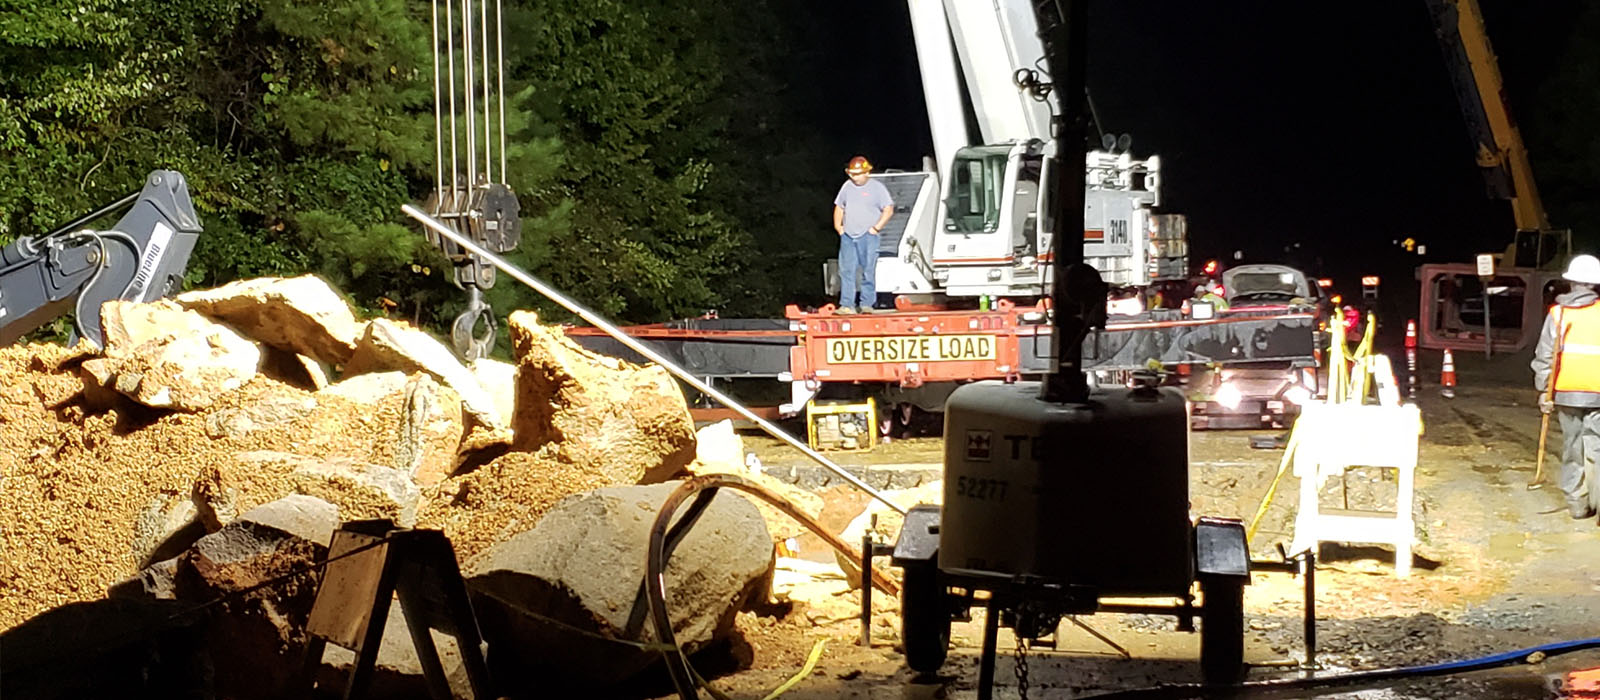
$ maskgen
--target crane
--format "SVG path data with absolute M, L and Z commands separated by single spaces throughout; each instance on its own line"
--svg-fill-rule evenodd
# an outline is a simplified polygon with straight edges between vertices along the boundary
M 1027 3 L 907 0 L 934 146 L 934 159 L 919 172 L 877 174 L 907 215 L 894 217 L 882 234 L 877 289 L 909 299 L 933 301 L 988 296 L 1035 300 L 1046 295 L 1051 283 L 1050 218 L 1053 175 L 1050 160 L 1057 146 L 1050 122 L 1061 105 L 1052 90 L 1037 21 Z M 1129 141 L 1113 138 L 1085 156 L 1085 258 L 1115 287 L 1139 287 L 1160 279 L 1182 279 L 1187 275 L 1183 220 L 1177 215 L 1155 215 L 1151 209 L 1160 205 L 1160 158 L 1136 159 L 1128 152 Z
M 1504 85 L 1477 0 L 1426 0 L 1472 144 L 1475 162 L 1482 173 L 1489 196 L 1510 201 L 1517 234 L 1505 261 L 1506 265 L 1536 268 L 1564 265 L 1566 256 L 1570 254 L 1570 232 L 1553 230 L 1537 189 L 1530 158 L 1505 98 Z

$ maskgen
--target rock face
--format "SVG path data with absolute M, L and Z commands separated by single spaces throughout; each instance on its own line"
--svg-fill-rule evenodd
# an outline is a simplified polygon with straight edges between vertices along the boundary
M 178 295 L 174 300 L 183 307 L 228 324 L 261 343 L 337 366 L 349 361 L 361 332 L 361 326 L 342 297 L 320 278 L 308 275 L 294 278 L 261 278 L 234 282 L 214 289 L 188 292 Z
M 608 686 L 628 679 L 659 658 L 659 654 L 577 633 L 541 620 L 547 617 L 606 638 L 645 642 L 657 640 L 641 593 L 649 529 L 662 503 L 678 485 L 677 481 L 654 485 L 604 488 L 568 498 L 546 515 L 535 528 L 493 546 L 468 564 L 468 586 L 490 650 L 491 673 L 511 688 L 526 688 L 552 677 L 591 687 Z M 719 493 L 672 553 L 666 571 L 667 597 L 676 640 L 690 652 L 730 633 L 735 614 L 756 596 L 764 597 L 772 562 L 770 537 L 758 511 L 742 496 L 725 491 Z
M 212 405 L 218 393 L 236 390 L 255 376 L 263 358 L 259 347 L 231 329 L 212 322 L 167 300 L 146 304 L 116 301 L 102 307 L 102 324 L 106 340 L 105 357 L 88 360 L 83 366 L 98 386 L 109 387 L 147 406 L 197 412 Z
M 603 469 L 615 483 L 653 483 L 679 475 L 695 456 L 695 431 L 686 403 L 674 379 L 660 366 L 641 367 L 583 349 L 552 328 L 539 325 L 533 312 L 519 311 L 511 314 L 509 323 L 517 363 L 515 413 L 512 420 L 513 448 L 529 452 L 551 443 L 560 443 L 562 453 L 575 464 Z

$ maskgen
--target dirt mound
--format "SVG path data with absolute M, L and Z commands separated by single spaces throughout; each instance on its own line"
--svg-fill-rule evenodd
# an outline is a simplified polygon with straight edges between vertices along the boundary
M 387 517 L 445 530 L 463 561 L 497 541 L 526 530 L 565 496 L 677 470 L 694 450 L 694 436 L 682 395 L 660 372 L 623 364 L 538 386 L 494 386 L 480 382 L 450 357 L 399 358 L 416 367 L 382 376 L 329 365 L 338 382 L 316 391 L 263 370 L 241 383 L 196 387 L 207 399 L 180 406 L 152 401 L 93 363 L 107 357 L 95 348 L 36 344 L 0 348 L 0 630 L 7 630 L 44 611 L 70 603 L 104 598 L 108 588 L 201 534 L 214 531 L 250 509 L 297 493 L 336 505 L 340 520 Z M 261 281 L 227 307 L 232 315 L 253 320 L 237 333 L 264 348 L 284 333 L 269 320 L 338 312 L 325 307 L 337 293 L 313 294 L 314 310 L 250 309 L 247 304 L 293 304 L 295 295 L 272 291 L 277 284 L 302 289 L 324 283 L 313 278 Z M 561 430 L 518 450 L 511 431 L 470 418 L 462 388 L 480 399 L 499 393 L 541 406 L 541 416 Z M 517 356 L 549 373 L 549 358 L 582 354 L 562 334 L 537 328 L 529 313 Z M 131 342 L 119 351 L 134 365 L 164 350 L 160 343 Z M 212 317 L 182 326 L 228 325 L 229 317 Z M 399 345 L 393 353 L 413 352 L 413 346 Z M 298 356 L 307 367 L 319 361 Z

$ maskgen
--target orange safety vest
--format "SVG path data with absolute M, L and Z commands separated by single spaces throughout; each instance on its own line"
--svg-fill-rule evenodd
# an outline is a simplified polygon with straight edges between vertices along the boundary
M 1557 338 L 1555 365 L 1555 390 L 1559 392 L 1583 392 L 1600 393 L 1600 304 L 1591 304 L 1587 306 L 1574 308 L 1557 306 L 1552 307 L 1551 313 L 1556 315 L 1556 326 Z

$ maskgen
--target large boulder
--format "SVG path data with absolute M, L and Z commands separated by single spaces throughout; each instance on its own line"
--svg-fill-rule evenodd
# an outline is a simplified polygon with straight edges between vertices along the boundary
M 543 326 L 532 311 L 512 312 L 509 322 L 517 362 L 515 412 L 512 419 L 513 448 L 529 452 L 554 442 L 574 464 L 606 470 L 615 483 L 653 483 L 679 475 L 695 456 L 695 431 L 684 397 L 675 380 L 661 366 L 638 366 L 580 348 L 556 328 Z
M 361 329 L 348 305 L 338 292 L 318 277 L 308 275 L 294 278 L 261 278 L 237 281 L 213 289 L 185 292 L 174 298 L 183 307 L 224 322 L 260 343 L 335 366 L 345 364 L 354 352 Z
M 657 641 L 642 591 L 650 527 L 665 499 L 680 483 L 670 483 L 604 488 L 570 497 L 548 513 L 534 528 L 493 546 L 467 564 L 468 584 L 489 649 L 492 673 L 509 688 L 530 688 L 545 683 L 585 687 L 607 686 L 624 681 L 648 667 L 660 654 L 610 640 Z M 665 571 L 667 599 L 676 641 L 691 653 L 731 634 L 735 614 L 754 599 L 764 600 L 773 558 L 772 543 L 759 513 L 744 497 L 725 491 L 718 493 L 672 554 Z
M 147 406 L 194 412 L 210 407 L 218 395 L 238 388 L 255 376 L 263 358 L 259 347 L 236 332 L 166 300 L 148 303 L 113 301 L 102 306 L 102 327 L 105 334 L 105 356 L 84 362 L 86 392 L 108 387 Z
M 505 426 L 505 417 L 498 412 L 493 396 L 481 386 L 472 372 L 463 365 L 445 345 L 427 333 L 386 319 L 375 319 L 369 323 L 345 369 L 345 376 L 377 372 L 399 371 L 408 373 L 425 372 L 452 389 L 458 394 L 464 409 L 481 423 L 493 427 Z
M 396 371 L 356 375 L 331 385 L 316 394 L 320 397 L 337 397 L 356 406 L 394 412 L 395 424 L 389 465 L 407 474 L 421 486 L 436 484 L 452 473 L 457 465 L 457 452 L 463 441 L 465 428 L 462 402 L 455 390 L 439 384 L 427 373 L 419 372 L 409 375 Z
M 326 539 L 315 541 L 331 531 L 338 518 L 331 506 L 304 499 L 292 499 L 258 508 L 200 540 L 177 557 L 148 568 L 139 576 L 111 589 L 114 598 L 153 599 L 171 598 L 193 604 L 224 600 L 206 620 L 206 635 L 212 640 L 225 640 L 227 653 L 214 655 L 217 696 L 239 698 L 284 698 L 300 673 L 306 636 L 306 624 L 319 582 L 316 564 L 326 557 Z

